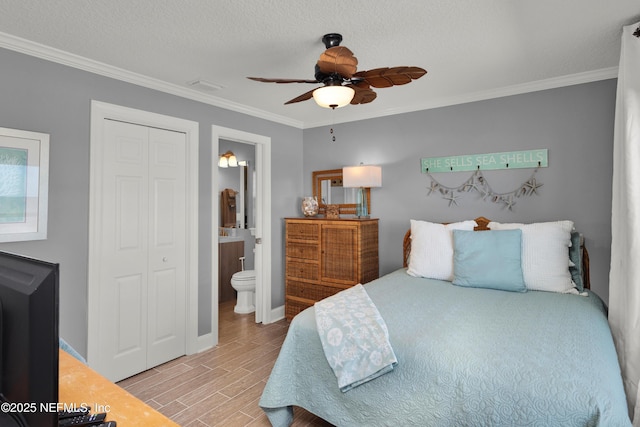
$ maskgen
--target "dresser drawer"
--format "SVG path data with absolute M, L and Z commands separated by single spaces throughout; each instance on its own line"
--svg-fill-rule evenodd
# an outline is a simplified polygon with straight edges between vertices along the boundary
M 292 280 L 287 280 L 286 285 L 286 295 L 294 297 L 308 299 L 314 301 L 319 301 L 350 287 L 349 285 L 339 286 L 327 286 L 318 284 L 299 282 Z
M 319 246 L 315 243 L 291 242 L 286 246 L 286 256 L 291 258 L 295 258 L 311 260 L 319 260 Z
M 302 311 L 309 307 L 313 306 L 313 303 L 309 301 L 303 301 L 288 297 L 287 297 L 285 301 L 285 315 L 287 320 L 290 321 L 298 314 Z
M 288 222 L 286 226 L 286 239 L 312 240 L 319 241 L 320 231 L 320 225 L 316 223 L 306 223 Z
M 300 262 L 293 259 L 288 259 L 286 263 L 286 276 L 289 277 L 308 280 L 314 280 L 314 281 L 319 279 L 319 267 L 317 263 Z

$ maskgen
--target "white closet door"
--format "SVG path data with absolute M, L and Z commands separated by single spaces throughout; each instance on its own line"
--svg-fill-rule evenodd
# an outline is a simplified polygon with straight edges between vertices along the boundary
M 149 175 L 150 179 L 149 232 L 148 333 L 148 346 L 147 369 L 185 354 L 186 260 L 185 234 L 186 230 L 185 206 L 186 202 L 185 173 L 185 134 L 153 128 L 149 130 Z
M 185 353 L 185 134 L 110 120 L 104 120 L 105 139 L 102 168 L 102 204 L 104 208 L 101 247 L 102 258 L 100 288 L 100 299 L 104 303 L 100 311 L 100 364 L 103 374 L 115 382 L 177 357 Z

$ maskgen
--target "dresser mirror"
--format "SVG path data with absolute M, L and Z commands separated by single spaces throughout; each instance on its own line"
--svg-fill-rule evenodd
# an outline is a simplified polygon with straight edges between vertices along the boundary
M 357 188 L 344 188 L 342 184 L 342 169 L 335 169 L 331 170 L 312 171 L 313 195 L 317 198 L 320 214 L 325 214 L 327 204 L 335 204 L 339 205 L 339 213 L 342 215 L 355 215 L 357 204 Z M 370 188 L 365 189 L 367 200 L 367 205 L 369 213 L 371 213 L 371 206 Z

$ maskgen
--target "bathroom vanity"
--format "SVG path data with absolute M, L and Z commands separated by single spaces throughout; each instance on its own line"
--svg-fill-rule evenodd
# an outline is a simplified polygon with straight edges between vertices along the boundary
M 240 258 L 244 256 L 244 240 L 242 237 L 220 236 L 219 240 L 218 257 L 218 285 L 219 289 L 218 302 L 223 302 L 235 299 L 235 291 L 231 284 L 231 276 L 242 269 Z

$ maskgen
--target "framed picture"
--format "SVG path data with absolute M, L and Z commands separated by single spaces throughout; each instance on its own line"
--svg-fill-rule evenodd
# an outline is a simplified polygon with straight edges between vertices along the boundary
M 40 133 L 4 128 L 0 128 L 0 242 L 10 242 L 32 240 L 42 240 L 47 238 L 48 185 L 49 157 L 49 135 Z

